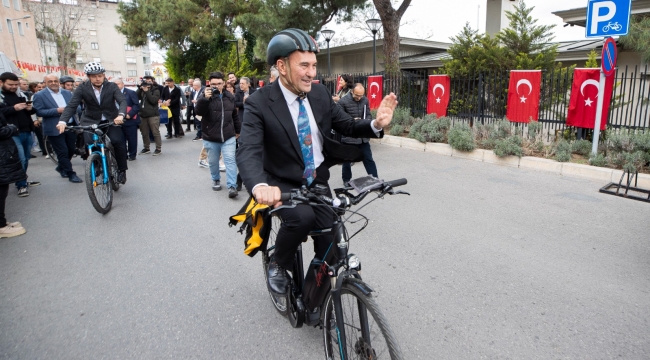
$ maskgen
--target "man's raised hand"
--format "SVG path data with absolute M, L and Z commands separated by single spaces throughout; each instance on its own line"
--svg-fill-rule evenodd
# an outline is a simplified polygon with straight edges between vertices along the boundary
M 395 93 L 391 93 L 384 98 L 381 103 L 377 111 L 377 114 L 375 122 L 375 126 L 382 129 L 388 126 L 392 119 L 394 111 L 398 104 Z

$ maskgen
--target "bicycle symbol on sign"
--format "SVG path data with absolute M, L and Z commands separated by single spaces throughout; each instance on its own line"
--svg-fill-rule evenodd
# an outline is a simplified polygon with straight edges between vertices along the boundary
M 619 31 L 622 29 L 622 25 L 621 25 L 617 22 L 611 23 L 613 22 L 610 22 L 602 28 L 603 32 L 608 32 L 611 30 L 615 31 Z

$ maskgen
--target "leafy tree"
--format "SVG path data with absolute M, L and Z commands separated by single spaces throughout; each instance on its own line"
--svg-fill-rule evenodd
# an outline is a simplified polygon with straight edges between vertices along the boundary
M 642 15 L 635 15 L 631 17 L 630 29 L 628 35 L 619 38 L 618 43 L 621 44 L 626 48 L 640 53 L 644 62 L 650 62 L 650 17 Z
M 588 68 L 597 68 L 599 67 L 597 59 L 598 54 L 597 53 L 593 48 L 588 54 L 588 58 L 585 64 L 585 67 Z

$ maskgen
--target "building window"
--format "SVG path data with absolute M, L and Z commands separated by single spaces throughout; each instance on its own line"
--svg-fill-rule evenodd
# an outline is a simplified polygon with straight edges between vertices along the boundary
M 80 42 L 76 42 L 75 45 L 77 49 L 81 49 L 81 43 Z
M 9 33 L 13 33 L 13 29 L 11 20 L 10 19 L 6 19 L 7 25 L 7 26 Z
M 50 15 L 49 11 L 44 11 L 43 13 L 43 17 L 47 19 L 51 18 L 50 17 Z
M 29 23 L 26 22 L 25 24 L 25 28 L 29 29 Z
M 3 0 L 3 4 L 5 7 L 9 7 L 11 6 L 10 4 L 10 0 Z
M 145 65 L 150 64 L 150 60 L 149 57 L 143 57 L 143 62 Z
M 83 57 L 81 56 L 77 56 L 76 61 L 76 63 L 83 63 Z
M 97 50 L 99 47 L 97 42 L 91 42 L 91 49 Z
M 19 34 L 19 35 L 24 36 L 24 32 L 23 27 L 21 22 L 17 22 L 17 26 Z
M 137 70 L 128 70 L 128 76 L 131 77 L 136 77 L 137 75 Z
M 93 22 L 95 21 L 95 17 L 93 16 L 89 16 L 88 19 L 89 22 Z
M 135 58 L 131 57 L 127 57 L 126 60 L 127 63 L 135 63 L 133 64 L 137 63 Z
M 89 35 L 94 36 L 95 36 L 97 35 L 97 31 L 93 29 L 94 30 L 89 30 Z
M 73 29 L 72 34 L 75 35 L 79 35 L 79 33 L 78 29 Z
M 20 0 L 15 0 L 13 1 L 15 10 L 18 10 L 19 12 L 20 8 Z
M 125 50 L 129 51 L 133 51 L 134 50 L 134 46 L 126 44 L 125 45 Z
M 69 14 L 69 18 L 71 19 L 75 19 L 76 18 L 76 14 Z
M 93 60 L 93 62 L 101 62 L 101 59 L 98 57 L 94 57 Z

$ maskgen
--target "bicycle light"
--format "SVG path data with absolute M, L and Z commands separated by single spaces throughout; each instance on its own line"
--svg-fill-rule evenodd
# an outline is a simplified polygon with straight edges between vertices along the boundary
M 359 267 L 360 266 L 360 262 L 359 258 L 355 255 L 350 255 L 348 259 L 348 264 L 349 268 L 355 269 Z

